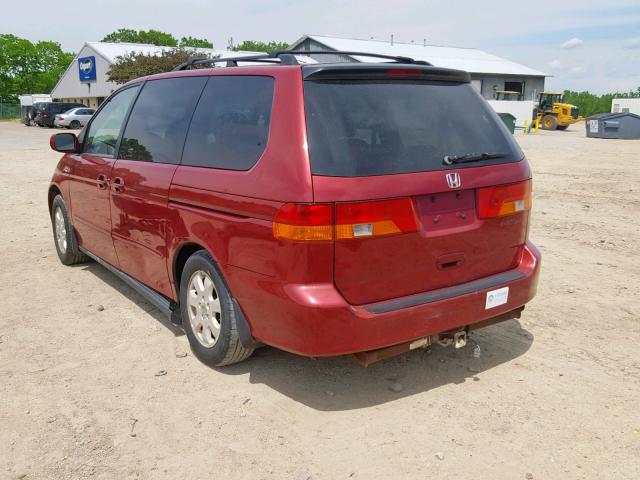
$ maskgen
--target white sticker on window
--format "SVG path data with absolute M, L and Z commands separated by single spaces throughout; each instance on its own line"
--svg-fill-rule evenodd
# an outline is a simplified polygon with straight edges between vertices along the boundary
M 508 300 L 509 287 L 504 287 L 499 289 L 487 292 L 486 297 L 485 309 L 489 309 L 498 306 L 506 304 Z

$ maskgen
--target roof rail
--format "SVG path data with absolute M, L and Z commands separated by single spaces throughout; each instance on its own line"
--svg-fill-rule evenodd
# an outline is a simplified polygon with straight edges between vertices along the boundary
M 386 59 L 391 60 L 397 63 L 412 64 L 431 66 L 428 62 L 407 57 L 349 51 L 317 51 L 295 50 L 293 51 L 286 50 L 256 55 L 240 56 L 219 58 L 197 57 L 192 57 L 187 61 L 175 67 L 173 71 L 185 70 L 192 66 L 206 64 L 213 64 L 225 62 L 227 67 L 234 66 L 238 66 L 238 62 L 248 62 L 267 63 L 285 65 L 298 65 L 299 63 L 294 55 L 340 55 L 366 57 Z

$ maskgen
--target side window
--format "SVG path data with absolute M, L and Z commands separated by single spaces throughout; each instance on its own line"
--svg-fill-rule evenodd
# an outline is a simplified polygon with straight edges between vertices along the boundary
M 126 126 L 122 141 L 120 146 L 118 158 L 161 163 L 179 163 L 187 129 L 200 94 L 207 80 L 207 77 L 182 77 L 166 79 L 154 80 L 146 83 L 136 101 Z
M 210 77 L 193 116 L 182 158 L 182 164 L 186 165 L 235 170 L 248 170 L 256 163 L 264 151 L 268 138 L 274 88 L 274 81 L 272 77 L 230 76 Z
M 109 99 L 109 101 L 93 119 L 85 136 L 83 152 L 96 155 L 110 157 L 115 156 L 116 144 L 123 124 L 130 105 L 138 92 L 139 86 L 134 86 L 120 92 L 113 97 Z

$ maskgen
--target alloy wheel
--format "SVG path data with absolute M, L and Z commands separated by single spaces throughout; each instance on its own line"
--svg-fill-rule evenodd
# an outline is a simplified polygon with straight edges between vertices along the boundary
M 57 246 L 62 254 L 65 254 L 67 249 L 67 235 L 65 222 L 63 213 L 61 207 L 56 207 L 54 214 L 54 227 Z
M 207 348 L 213 347 L 219 338 L 221 333 L 221 316 L 222 314 L 220 300 L 213 281 L 208 273 L 202 270 L 197 270 L 191 277 L 188 284 L 187 295 L 187 309 L 191 328 L 196 338 L 200 344 Z

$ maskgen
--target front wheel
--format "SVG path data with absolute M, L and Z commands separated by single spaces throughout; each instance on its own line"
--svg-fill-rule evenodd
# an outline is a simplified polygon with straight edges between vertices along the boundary
M 544 130 L 556 130 L 558 123 L 557 118 L 553 115 L 545 115 L 542 119 L 541 125 Z
M 62 196 L 57 194 L 52 203 L 51 216 L 54 239 L 57 254 L 61 262 L 65 265 L 71 265 L 83 262 L 88 259 L 84 254 L 80 252 L 78 243 Z
M 222 277 L 209 253 L 203 250 L 194 254 L 187 260 L 181 276 L 180 287 L 180 306 L 183 326 L 194 354 L 205 364 L 216 367 L 228 365 L 245 360 L 253 353 L 253 349 L 245 348 L 240 341 L 237 324 L 238 313 Z

